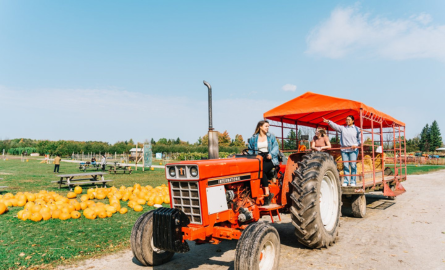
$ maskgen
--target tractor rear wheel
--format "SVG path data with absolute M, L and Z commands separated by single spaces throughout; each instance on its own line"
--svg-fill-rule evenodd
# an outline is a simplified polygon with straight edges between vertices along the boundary
M 294 178 L 291 184 L 292 189 L 290 197 L 292 202 L 290 209 L 293 224 L 295 228 L 295 233 L 301 243 L 306 246 L 312 248 L 319 248 L 331 246 L 335 243 L 338 233 L 339 221 L 341 209 L 341 191 L 340 180 L 336 165 L 332 156 L 326 153 L 320 152 L 315 152 L 304 156 L 301 162 L 298 162 L 298 168 L 295 172 Z
M 234 270 L 243 270 L 247 269 L 251 270 L 269 270 L 278 269 L 280 253 L 280 239 L 277 230 L 272 226 L 263 222 L 256 222 L 248 226 L 243 232 L 240 239 L 238 241 L 236 248 L 236 252 L 234 266 Z
M 142 265 L 147 266 L 153 266 L 160 265 L 164 263 L 169 261 L 173 256 L 175 252 L 166 251 L 158 249 L 153 245 L 153 212 L 151 211 L 146 213 L 145 213 L 139 217 L 134 226 L 131 233 L 131 248 L 134 256 Z

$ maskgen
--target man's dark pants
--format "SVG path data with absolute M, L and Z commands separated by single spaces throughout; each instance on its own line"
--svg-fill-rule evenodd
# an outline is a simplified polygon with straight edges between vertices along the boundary
M 55 164 L 54 171 L 55 173 L 57 169 L 57 172 L 59 172 L 59 167 L 60 165 L 59 164 Z

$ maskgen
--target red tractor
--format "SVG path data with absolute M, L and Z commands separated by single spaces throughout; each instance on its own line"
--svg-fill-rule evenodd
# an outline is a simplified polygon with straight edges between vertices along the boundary
M 364 169 L 358 177 L 359 187 L 342 187 L 338 167 L 339 162 L 334 159 L 339 149 L 334 146 L 331 150 L 323 152 L 293 152 L 285 164 L 281 164 L 275 168 L 275 176 L 270 179 L 270 192 L 275 194 L 270 205 L 265 206 L 263 190 L 260 185 L 262 174 L 262 157 L 258 155 L 249 155 L 248 151 L 231 158 L 189 161 L 167 164 L 165 170 L 171 197 L 170 208 L 160 208 L 143 214 L 135 223 L 131 236 L 131 246 L 135 257 L 144 265 L 159 265 L 170 260 L 176 251 L 182 253 L 189 251 L 187 240 L 202 244 L 206 243 L 217 244 L 223 240 L 238 240 L 235 259 L 235 269 L 278 269 L 280 254 L 280 238 L 276 228 L 260 219 L 264 216 L 276 216 L 281 220 L 280 213 L 290 213 L 295 230 L 296 240 L 309 248 L 323 248 L 333 245 L 337 238 L 342 201 L 350 200 L 357 212 L 365 211 L 367 203 L 362 201 L 366 192 L 383 189 L 384 195 L 395 197 L 403 192 L 400 182 L 406 179 L 406 166 L 404 178 L 397 159 L 394 164 L 395 175 L 385 178 L 384 172 L 374 169 L 371 181 Z M 317 112 L 316 108 L 303 115 L 299 112 L 291 114 L 286 110 L 287 115 L 280 114 L 283 105 L 289 106 L 288 102 L 264 114 L 265 118 L 273 121 L 280 120 L 282 129 L 289 127 L 289 123 L 293 123 L 298 128 L 294 117 L 304 118 L 301 124 L 311 127 L 323 124 L 323 118 L 330 114 L 342 117 L 357 112 L 352 109 L 342 110 L 337 107 L 334 114 L 332 110 Z M 371 120 L 400 125 L 400 122 L 367 106 L 366 110 L 380 116 Z M 358 107 L 358 111 L 363 143 L 363 133 L 370 122 L 364 118 L 363 111 Z M 374 143 L 370 147 L 362 144 L 360 153 L 374 152 Z M 291 101 L 307 101 L 307 93 Z M 293 104 L 290 109 L 298 108 Z

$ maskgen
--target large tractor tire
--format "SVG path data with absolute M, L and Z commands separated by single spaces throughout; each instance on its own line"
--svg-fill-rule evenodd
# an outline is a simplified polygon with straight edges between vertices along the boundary
M 171 252 L 158 249 L 153 245 L 153 212 L 152 211 L 145 213 L 139 217 L 134 226 L 131 233 L 131 248 L 134 256 L 142 265 L 147 266 L 153 266 L 160 265 L 169 261 L 173 256 L 175 252 Z
M 240 239 L 238 241 L 236 248 L 234 267 L 235 270 L 271 270 L 278 269 L 280 253 L 280 239 L 277 230 L 272 226 L 263 222 L 256 222 L 248 226 L 243 232 Z
M 352 213 L 354 217 L 359 218 L 364 218 L 366 214 L 366 198 L 364 194 L 360 194 L 362 195 L 353 195 L 352 198 Z
M 292 202 L 290 209 L 292 217 L 292 223 L 295 228 L 295 233 L 300 243 L 310 248 L 321 248 L 330 246 L 334 244 L 338 233 L 339 221 L 341 210 L 341 191 L 340 180 L 336 164 L 332 156 L 326 153 L 320 152 L 315 152 L 304 156 L 301 162 L 298 162 L 298 168 L 295 172 L 294 178 L 291 184 L 292 188 L 290 197 Z

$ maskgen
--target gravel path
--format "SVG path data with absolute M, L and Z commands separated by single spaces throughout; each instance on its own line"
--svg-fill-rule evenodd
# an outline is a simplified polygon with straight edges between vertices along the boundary
M 315 250 L 307 249 L 298 243 L 294 237 L 289 215 L 282 215 L 283 222 L 273 224 L 279 230 L 282 245 L 281 250 L 280 269 L 435 269 L 445 269 L 445 170 L 423 175 L 408 176 L 408 181 L 403 183 L 407 191 L 394 201 L 390 201 L 379 195 L 367 195 L 367 216 L 363 219 L 341 217 L 339 240 L 334 246 L 328 249 Z M 196 246 L 190 242 L 191 252 L 184 254 L 176 254 L 171 261 L 154 269 L 233 269 L 233 261 L 235 254 L 236 241 L 224 241 L 218 245 L 202 245 Z M 127 250 L 95 259 L 87 260 L 61 269 L 153 269 L 150 267 L 141 267 L 133 256 L 131 250 Z

